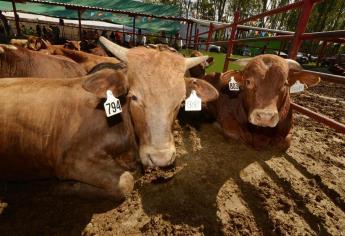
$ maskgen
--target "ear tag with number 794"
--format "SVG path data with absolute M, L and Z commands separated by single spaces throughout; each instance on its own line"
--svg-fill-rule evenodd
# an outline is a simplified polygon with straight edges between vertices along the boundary
M 122 110 L 120 100 L 115 97 L 114 96 L 110 90 L 107 90 L 106 95 L 107 93 L 107 99 L 105 103 L 104 102 L 104 107 L 106 114 L 107 117 L 110 117 L 122 112 Z
M 198 97 L 195 90 L 192 90 L 190 95 L 185 101 L 185 111 L 201 111 L 202 109 L 202 105 L 201 98 Z
M 290 88 L 290 93 L 296 93 L 303 92 L 304 90 L 304 84 L 300 83 L 300 82 L 298 79 Z
M 239 87 L 238 83 L 236 82 L 233 76 L 232 76 L 230 81 L 229 82 L 229 90 L 232 91 L 238 91 L 240 90 Z

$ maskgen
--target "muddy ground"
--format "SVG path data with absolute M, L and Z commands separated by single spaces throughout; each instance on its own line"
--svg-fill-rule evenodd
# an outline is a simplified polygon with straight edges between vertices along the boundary
M 224 139 L 214 124 L 204 124 L 197 130 L 188 126 L 178 127 L 175 132 L 177 145 L 180 156 L 175 169 L 158 178 L 154 178 L 155 172 L 149 173 L 137 180 L 136 189 L 127 200 L 121 203 L 97 198 L 85 198 L 72 193 L 66 194 L 59 187 L 60 183 L 56 181 L 42 181 L 30 183 L 0 184 L 0 235 L 191 235 L 345 235 L 345 135 L 340 134 L 301 115 L 295 113 L 295 123 L 292 146 L 285 154 L 273 149 L 257 152 L 238 142 Z M 294 97 L 295 102 L 345 123 L 345 86 L 322 82 L 320 85 Z M 66 183 L 71 186 L 75 183 Z

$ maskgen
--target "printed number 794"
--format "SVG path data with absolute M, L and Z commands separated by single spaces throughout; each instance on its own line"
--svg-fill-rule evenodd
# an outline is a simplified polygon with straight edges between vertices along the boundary
M 116 113 L 117 109 L 117 107 L 115 103 L 116 102 L 112 102 L 110 103 L 105 104 L 109 107 L 108 108 L 109 114 L 114 113 Z

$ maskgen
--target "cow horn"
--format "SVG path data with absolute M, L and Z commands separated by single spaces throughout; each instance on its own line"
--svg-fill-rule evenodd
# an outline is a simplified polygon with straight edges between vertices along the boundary
M 297 62 L 295 60 L 289 59 L 285 59 L 288 64 L 289 70 L 292 70 L 299 71 L 303 69 L 301 65 Z
M 128 61 L 127 57 L 128 49 L 118 45 L 114 43 L 102 36 L 99 39 L 99 40 L 103 46 L 107 49 L 116 57 L 122 61 L 126 62 Z
M 243 68 L 254 58 L 241 58 L 243 59 L 239 59 L 231 63 L 231 64 L 239 66 L 239 70 L 245 69 Z
M 186 69 L 187 70 L 201 63 L 205 62 L 208 58 L 208 56 L 202 56 L 198 57 L 194 57 L 188 58 L 185 59 Z

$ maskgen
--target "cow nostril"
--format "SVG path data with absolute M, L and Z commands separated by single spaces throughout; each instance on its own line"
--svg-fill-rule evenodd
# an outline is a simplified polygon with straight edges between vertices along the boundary
M 151 165 L 154 165 L 154 163 L 150 154 L 147 154 L 147 156 L 149 160 L 151 163 Z
M 175 161 L 176 152 L 173 152 L 171 156 L 171 158 L 168 164 L 170 165 L 174 163 Z

